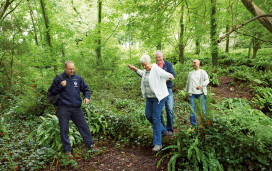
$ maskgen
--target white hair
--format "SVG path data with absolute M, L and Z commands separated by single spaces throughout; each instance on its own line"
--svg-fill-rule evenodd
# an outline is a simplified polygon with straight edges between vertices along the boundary
M 161 50 L 157 50 L 155 53 L 155 57 L 157 54 L 162 54 L 160 55 L 164 56 L 162 51 Z
M 140 59 L 140 63 L 150 63 L 151 61 L 151 59 L 149 55 L 142 55 L 142 57 Z

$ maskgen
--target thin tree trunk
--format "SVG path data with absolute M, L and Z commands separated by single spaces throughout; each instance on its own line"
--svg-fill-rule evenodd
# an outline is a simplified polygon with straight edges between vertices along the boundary
M 253 37 L 250 41 L 249 45 L 248 54 L 248 60 L 250 58 L 252 45 L 253 43 Z
M 102 61 L 101 57 L 102 59 L 101 50 L 101 29 L 102 13 L 102 0 L 99 0 L 97 1 L 98 5 L 98 32 L 96 52 L 97 56 L 97 64 L 100 64 L 102 62 L 101 59 Z
M 52 47 L 51 42 L 50 32 L 49 23 L 49 22 L 48 18 L 46 14 L 46 10 L 44 0 L 40 0 L 40 2 L 41 6 L 44 19 L 46 30 L 46 39 L 48 44 L 51 50 Z
M 198 37 L 195 42 L 195 54 L 198 55 L 200 54 L 200 40 Z
M 31 18 L 33 26 L 34 38 L 36 45 L 39 46 L 37 35 L 36 26 L 34 21 L 33 12 L 33 11 L 30 4 L 29 0 L 27 0 L 28 2 L 29 11 Z
M 226 40 L 226 44 L 225 51 L 227 54 L 229 51 L 229 35 L 228 35 Z M 229 25 L 226 25 L 226 33 L 230 32 L 229 31 Z
M 261 47 L 262 42 L 261 42 L 258 40 L 254 38 L 253 39 L 253 52 L 252 59 L 256 59 L 257 53 L 258 51 Z M 260 37 L 260 35 L 257 36 Z
M 179 59 L 180 63 L 182 63 L 183 65 L 184 61 L 184 40 L 183 42 L 184 38 L 183 40 L 184 32 L 184 24 L 183 20 L 184 16 L 184 5 L 182 5 L 181 10 L 180 25 L 180 29 L 179 44 Z
M 161 14 L 163 2 L 164 1 L 160 0 L 156 3 L 161 4 L 157 7 L 158 9 L 158 11 L 156 15 L 155 30 L 157 32 L 156 39 L 156 49 L 158 50 L 162 50 L 162 35 L 161 31 L 162 27 L 162 21 Z
M 211 49 L 212 61 L 212 65 L 215 67 L 217 67 L 218 63 L 218 57 L 217 59 L 218 51 L 218 47 L 216 41 L 217 38 L 216 37 L 217 32 L 216 31 L 217 28 L 215 14 L 216 16 L 216 0 L 211 0 L 211 23 L 210 21 L 211 27 Z

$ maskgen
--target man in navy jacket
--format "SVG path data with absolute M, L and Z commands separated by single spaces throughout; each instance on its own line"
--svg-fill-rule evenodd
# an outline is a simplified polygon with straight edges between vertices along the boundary
M 173 85 L 171 80 L 169 80 L 166 82 L 169 94 L 166 98 L 165 105 L 167 120 L 167 124 L 166 128 L 167 130 L 167 134 L 165 135 L 172 136 L 173 136 L 173 109 L 174 101 L 172 89 Z M 175 77 L 175 75 L 173 67 L 171 63 L 163 59 L 164 56 L 163 55 L 162 51 L 158 50 L 155 54 L 156 62 L 157 65 L 166 71 L 170 73 Z M 164 125 L 164 121 L 162 116 L 162 122 Z
M 65 154 L 66 152 L 69 157 L 72 157 L 71 151 L 71 147 L 68 135 L 69 133 L 69 120 L 71 119 L 78 129 L 85 144 L 89 149 L 93 149 L 94 142 L 93 142 L 91 133 L 88 125 L 84 117 L 84 113 L 81 109 L 82 100 L 80 96 L 81 91 L 85 97 L 84 101 L 85 105 L 90 103 L 90 92 L 87 85 L 80 76 L 75 74 L 75 67 L 73 61 L 67 61 L 64 66 L 65 72 L 61 74 L 63 79 L 63 82 L 57 75 L 54 79 L 51 88 L 51 92 L 55 94 L 61 93 L 57 105 L 57 110 L 59 122 L 60 130 L 60 135 Z

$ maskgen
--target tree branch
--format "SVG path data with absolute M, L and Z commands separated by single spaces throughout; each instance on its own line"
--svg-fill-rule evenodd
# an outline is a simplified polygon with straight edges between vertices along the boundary
M 216 43 L 218 44 L 219 43 L 224 39 L 230 35 L 230 34 L 244 26 L 253 21 L 260 18 L 265 17 L 272 17 L 272 15 L 270 14 L 266 14 L 264 15 L 260 15 L 253 18 L 239 25 L 234 27 L 233 29 L 232 27 L 232 30 L 222 36 L 218 39 Z
M 243 35 L 251 37 L 260 41 L 265 42 L 272 43 L 272 41 L 264 40 L 256 37 L 248 34 L 246 33 L 235 31 L 236 32 L 240 34 L 244 34 Z
M 113 32 L 111 34 L 106 40 L 103 44 L 102 46 L 106 44 L 106 43 L 114 33 L 118 27 L 121 20 L 120 18 L 119 21 Z
M 20 0 L 20 2 L 10 11 L 2 18 L 3 21 L 6 17 L 8 15 L 12 12 L 18 7 L 22 0 Z M 11 3 L 13 2 L 12 0 Z

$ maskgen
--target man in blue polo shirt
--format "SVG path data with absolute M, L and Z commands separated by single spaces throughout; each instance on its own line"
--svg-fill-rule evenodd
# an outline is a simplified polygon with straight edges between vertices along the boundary
M 71 119 L 78 129 L 85 144 L 90 150 L 94 150 L 94 144 L 90 130 L 88 125 L 85 119 L 83 111 L 81 109 L 82 100 L 80 96 L 80 92 L 83 92 L 84 97 L 85 95 L 84 101 L 85 105 L 90 103 L 90 92 L 87 85 L 80 76 L 75 74 L 75 67 L 73 61 L 67 61 L 64 66 L 65 72 L 61 74 L 63 81 L 57 76 L 54 79 L 50 91 L 55 94 L 61 93 L 57 105 L 57 110 L 59 122 L 60 130 L 60 134 L 61 140 L 65 153 L 71 158 L 73 157 L 71 153 L 71 147 L 68 134 L 69 134 L 69 120 Z
M 173 136 L 173 109 L 174 101 L 172 89 L 173 84 L 171 80 L 169 80 L 166 82 L 169 94 L 166 98 L 165 105 L 167 120 L 167 127 L 166 125 L 167 133 L 164 135 Z M 162 51 L 159 50 L 155 52 L 156 64 L 161 68 L 170 73 L 175 77 L 175 75 L 173 67 L 171 63 L 163 59 L 164 57 Z M 162 122 L 164 126 L 164 121 L 162 116 Z

